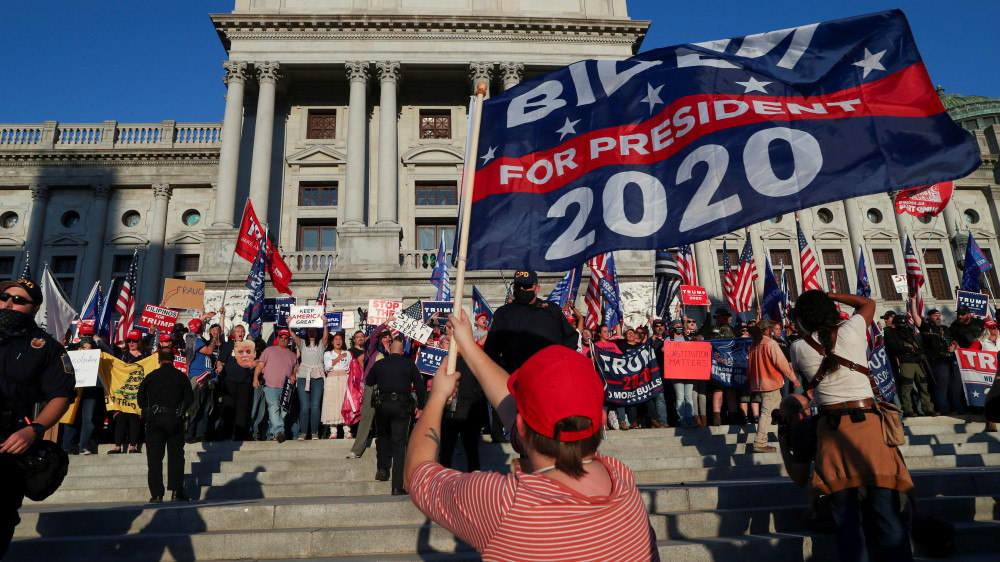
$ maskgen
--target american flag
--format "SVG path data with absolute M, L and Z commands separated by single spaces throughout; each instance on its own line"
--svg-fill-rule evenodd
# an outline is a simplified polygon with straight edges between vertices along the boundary
M 137 250 L 135 250 L 128 271 L 121 288 L 116 304 L 115 309 L 121 316 L 114 337 L 114 343 L 119 344 L 124 342 L 128 333 L 132 328 L 135 320 L 135 291 L 137 283 Z
M 754 292 L 754 287 L 758 276 L 753 254 L 751 242 L 748 235 L 740 256 L 740 260 L 735 279 L 735 302 L 737 306 L 732 307 L 738 313 L 745 312 L 751 310 Z
M 327 257 L 328 264 L 328 268 L 322 285 L 318 293 L 317 298 L 317 305 L 323 306 L 325 307 L 327 302 L 328 296 L 328 285 L 330 272 L 332 265 L 332 260 Z
M 606 275 L 606 264 L 604 260 L 605 254 L 602 254 L 589 260 L 588 264 L 590 269 L 590 278 L 585 296 L 585 303 L 588 309 L 585 319 L 585 324 L 589 329 L 594 330 L 600 325 L 601 295 L 599 284 L 600 279 Z
M 908 287 L 910 294 L 916 301 L 916 308 L 921 317 L 924 315 L 924 305 L 921 292 L 921 288 L 924 284 L 925 279 L 921 267 L 919 260 L 915 252 L 910 236 L 906 232 L 904 247 L 904 258 Z
M 401 315 L 417 321 L 423 323 L 423 316 L 422 301 L 418 300 L 414 304 L 405 308 L 401 311 Z
M 736 305 L 736 275 L 732 270 L 726 243 L 725 239 L 723 242 L 723 260 L 724 282 L 724 290 L 726 302 L 729 307 L 739 312 Z
M 829 285 L 831 293 L 839 293 L 835 280 L 834 276 L 831 272 L 829 279 Z M 838 311 L 842 311 L 842 309 L 839 302 L 835 302 Z
M 802 285 L 803 291 L 814 290 L 822 290 L 819 274 L 819 266 L 812 252 L 802 231 L 800 224 L 796 221 L 799 250 L 800 263 L 802 275 Z
M 682 283 L 688 285 L 698 285 L 695 263 L 693 252 L 690 244 L 679 246 L 676 260 L 678 269 L 682 279 Z
M 669 322 L 671 320 L 670 305 L 679 292 L 682 279 L 678 266 L 670 252 L 666 250 L 658 250 L 655 257 L 654 274 L 656 280 L 655 285 L 656 311 L 657 315 Z

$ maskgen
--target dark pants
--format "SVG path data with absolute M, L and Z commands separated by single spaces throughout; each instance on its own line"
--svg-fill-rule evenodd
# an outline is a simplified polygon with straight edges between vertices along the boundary
M 200 387 L 195 383 L 195 379 L 191 379 L 192 389 L 194 393 L 194 404 L 190 410 L 192 415 L 188 425 L 187 434 L 187 439 L 192 439 L 197 438 L 204 439 L 207 433 L 212 405 L 212 400 L 213 392 L 207 383 L 204 387 Z M 196 411 L 193 407 L 197 407 Z
M 471 419 L 465 420 L 442 419 L 441 440 L 441 447 L 439 457 L 440 464 L 448 468 L 452 468 L 453 457 L 456 444 L 460 436 L 466 454 L 468 471 L 472 472 L 480 470 L 479 448 L 480 436 L 478 419 Z
M 22 504 L 23 498 L 23 486 L 20 482 L 21 474 L 13 460 L 13 455 L 0 453 L 0 482 L 4 483 L 0 487 L 0 558 L 2 560 L 11 541 L 16 527 L 20 521 L 18 511 Z
M 905 416 L 913 416 L 915 412 L 914 407 L 914 399 L 912 392 L 915 385 L 919 396 L 920 406 L 924 414 L 929 414 L 935 411 L 928 391 L 926 374 L 922 365 L 918 363 L 912 363 L 902 362 L 900 366 L 897 382 L 902 408 Z
M 148 469 L 148 485 L 152 497 L 159 497 L 164 495 L 164 488 L 162 472 L 164 452 L 167 451 L 167 489 L 175 491 L 183 490 L 184 456 L 183 448 L 184 442 L 183 422 L 181 418 L 173 414 L 159 413 L 152 416 L 147 426 L 146 449 Z
M 414 404 L 409 401 L 385 400 L 376 409 L 376 418 L 377 438 L 376 443 L 377 469 L 392 469 L 392 487 L 394 489 L 403 489 L 404 479 L 403 473 L 407 441 L 409 437 L 409 429 L 411 420 L 414 413 Z
M 115 416 L 115 445 L 120 447 L 127 443 L 130 446 L 134 447 L 139 443 L 140 433 L 140 416 L 136 414 L 120 412 Z
M 900 511 L 900 496 L 898 491 L 885 488 L 867 487 L 863 492 L 857 487 L 830 494 L 831 505 L 835 524 L 838 550 L 842 561 L 852 561 L 884 560 L 892 562 L 913 560 L 908 531 L 903 521 L 903 517 Z M 866 541 L 865 529 L 869 529 L 869 540 Z
M 953 358 L 949 357 L 937 359 L 931 362 L 931 376 L 934 382 L 933 397 L 934 404 L 938 411 L 944 413 L 964 413 L 963 391 L 960 372 Z
M 247 438 L 250 413 L 253 397 L 252 382 L 236 382 L 224 381 L 222 389 L 222 416 L 220 434 L 219 439 L 231 439 L 242 441 Z
M 90 442 L 96 427 L 103 427 L 103 421 L 105 413 L 104 394 L 102 387 L 87 387 L 82 389 L 80 403 L 73 423 L 65 426 L 62 445 L 65 450 L 69 451 L 78 446 L 80 451 L 90 448 Z M 97 442 L 100 442 L 100 434 L 98 434 Z

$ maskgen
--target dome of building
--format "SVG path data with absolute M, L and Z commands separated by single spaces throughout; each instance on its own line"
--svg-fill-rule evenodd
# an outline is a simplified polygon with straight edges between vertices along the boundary
M 1000 124 L 1000 98 L 991 98 L 975 95 L 965 96 L 953 93 L 945 93 L 945 88 L 938 86 L 937 92 L 949 115 L 964 128 L 971 131 L 984 129 L 994 124 Z

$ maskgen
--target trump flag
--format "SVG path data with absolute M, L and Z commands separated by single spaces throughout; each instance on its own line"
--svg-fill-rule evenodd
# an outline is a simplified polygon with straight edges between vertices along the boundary
M 890 11 L 742 37 L 656 49 L 624 61 L 585 60 L 534 78 L 484 102 L 469 226 L 468 269 L 534 269 L 540 271 L 566 271 L 593 256 L 619 249 L 649 250 L 676 247 L 728 233 L 777 215 L 835 200 L 937 183 L 963 177 L 980 166 L 977 141 L 948 117 L 926 72 L 902 11 Z

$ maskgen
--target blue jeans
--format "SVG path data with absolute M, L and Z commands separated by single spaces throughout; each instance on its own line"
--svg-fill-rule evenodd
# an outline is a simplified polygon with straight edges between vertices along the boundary
M 267 410 L 263 387 L 253 389 L 252 407 L 250 416 L 251 420 L 250 433 L 255 435 L 259 433 L 260 426 L 264 421 L 266 416 Z
M 668 425 L 667 409 L 666 402 L 666 390 L 664 387 L 664 392 L 652 398 L 651 400 L 647 402 L 647 414 L 650 418 L 654 418 L 665 427 Z
M 296 386 L 299 402 L 299 431 L 303 434 L 310 434 L 314 439 L 318 437 L 324 388 L 324 378 L 311 379 L 309 392 L 305 390 L 306 384 L 306 378 L 298 377 Z
M 863 499 L 859 498 L 859 488 L 851 488 L 830 494 L 832 513 L 836 527 L 837 547 L 841 560 L 848 560 L 866 562 L 871 558 L 891 561 L 913 561 L 908 530 L 904 524 L 900 509 L 899 491 L 869 486 L 866 490 L 867 496 Z M 867 537 L 875 544 L 868 544 L 863 528 L 870 528 L 872 536 Z
M 80 452 L 88 448 L 95 427 L 94 416 L 98 408 L 99 401 L 103 401 L 103 389 L 99 387 L 82 388 L 81 398 L 79 406 L 74 422 L 66 427 L 63 438 L 63 448 L 68 451 L 74 448 L 78 444 Z M 79 435 L 79 444 L 75 441 Z
M 263 392 L 266 404 L 269 421 L 267 438 L 270 439 L 279 433 L 284 433 L 284 420 L 285 414 L 280 405 L 280 400 L 282 392 L 282 388 L 273 388 L 264 386 Z
M 694 383 L 689 383 L 673 382 L 673 387 L 676 398 L 675 405 L 679 419 L 682 424 L 689 424 L 694 423 L 694 406 L 693 395 Z

